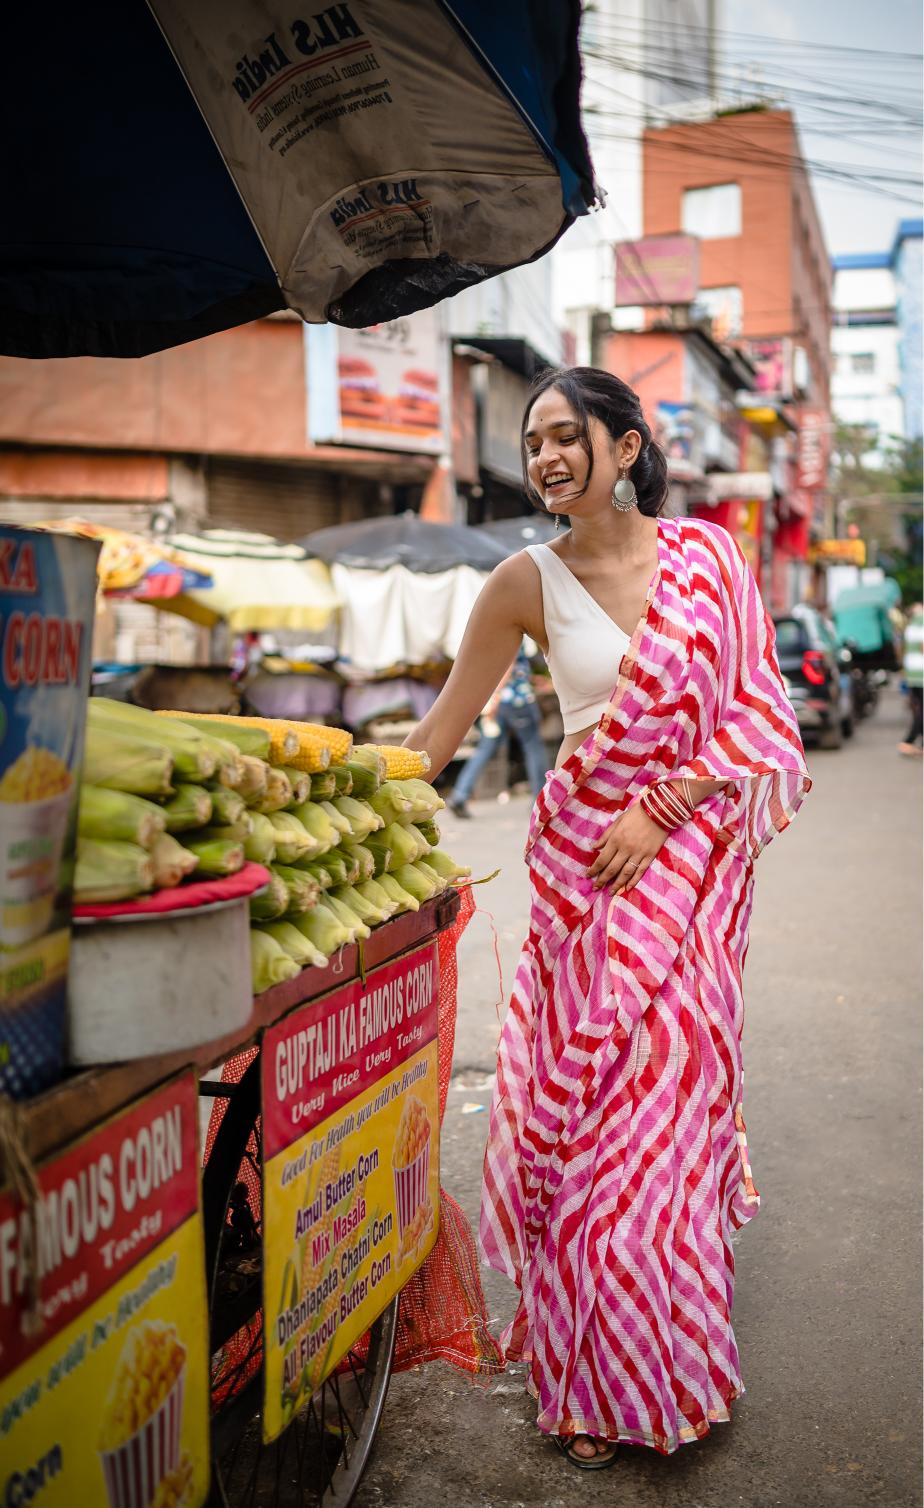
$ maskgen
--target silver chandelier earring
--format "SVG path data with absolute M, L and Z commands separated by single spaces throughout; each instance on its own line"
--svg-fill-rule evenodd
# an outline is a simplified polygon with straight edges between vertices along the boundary
M 626 513 L 632 510 L 637 504 L 637 492 L 634 484 L 629 474 L 628 467 L 624 466 L 621 474 L 613 486 L 611 502 L 614 508 L 618 511 Z

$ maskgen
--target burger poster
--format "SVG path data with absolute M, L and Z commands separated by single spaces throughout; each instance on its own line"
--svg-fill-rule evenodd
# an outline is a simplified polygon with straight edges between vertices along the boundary
M 315 443 L 336 443 L 439 454 L 446 448 L 446 397 L 439 320 L 436 311 L 428 310 L 356 331 L 335 326 L 306 326 L 309 435 Z

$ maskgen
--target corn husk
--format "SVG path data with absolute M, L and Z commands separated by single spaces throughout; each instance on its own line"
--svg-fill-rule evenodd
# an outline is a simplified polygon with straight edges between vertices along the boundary
M 377 881 L 369 879 L 360 883 L 353 888 L 358 894 L 389 916 L 393 915 L 399 908 L 398 903 Z
M 314 874 L 316 870 L 326 872 L 331 885 L 346 884 L 348 871 L 346 862 L 339 848 L 332 848 L 321 857 L 308 861 L 302 861 L 298 867 L 303 868 L 308 872 Z M 330 888 L 329 884 L 321 888 Z
M 350 929 L 352 942 L 365 941 L 371 934 L 371 930 L 352 908 L 342 901 L 335 898 L 332 892 L 326 892 L 319 904 L 328 907 L 345 926 Z
M 361 845 L 354 843 L 350 845 L 354 850 L 358 847 L 363 849 L 373 857 L 373 877 L 377 878 L 392 868 L 398 862 L 395 858 L 393 849 L 381 833 L 375 833 L 368 836 Z M 343 840 L 342 847 L 347 847 L 347 840 Z
M 128 793 L 85 784 L 80 787 L 78 822 L 78 832 L 83 837 L 106 841 L 127 841 L 149 850 L 166 827 L 166 818 L 162 808 L 144 798 Z
M 126 842 L 78 839 L 74 879 L 74 898 L 77 903 L 90 904 L 102 904 L 132 899 L 153 889 L 155 881 L 154 864 L 150 854 L 138 845 Z
M 434 847 L 418 862 L 425 864 L 449 883 L 453 883 L 469 878 L 471 874 L 471 868 L 460 865 L 441 849 Z
M 327 865 L 328 854 L 322 858 L 302 859 L 296 867 L 313 876 L 317 881 L 321 890 L 330 889 L 336 882 Z
M 339 793 L 337 781 L 333 767 L 326 771 L 313 773 L 309 776 L 310 784 L 310 790 L 307 799 L 318 802 L 331 799 L 335 795 Z M 349 794 L 349 791 L 345 791 L 341 794 Z
M 234 744 L 241 754 L 267 761 L 270 753 L 270 739 L 268 734 L 262 729 L 239 723 L 229 715 L 226 719 L 213 719 L 204 714 L 165 711 L 159 715 L 173 718 L 203 733 Z
M 267 787 L 263 796 L 253 803 L 254 809 L 266 815 L 271 815 L 292 805 L 292 786 L 287 776 L 281 768 L 267 766 Z
M 420 903 L 415 896 L 404 889 L 391 873 L 387 873 L 378 877 L 377 882 L 396 903 L 399 912 L 411 911 L 415 912 L 419 911 Z
M 219 825 L 227 825 L 236 823 L 242 818 L 245 812 L 245 803 L 240 794 L 222 786 L 211 790 L 213 809 L 211 823 Z
M 236 873 L 242 868 L 245 861 L 243 842 L 220 839 L 209 839 L 193 834 L 180 840 L 198 859 L 200 873 L 205 876 L 220 877 Z
M 287 955 L 302 968 L 309 967 L 327 967 L 328 958 L 318 950 L 299 929 L 290 922 L 280 921 L 265 924 L 259 929 L 275 940 Z
M 251 813 L 245 811 L 240 820 L 232 824 L 211 824 L 189 836 L 202 841 L 220 841 L 238 843 L 243 846 L 252 835 L 253 827 L 253 817 Z
M 318 841 L 295 813 L 279 812 L 270 814 L 269 819 L 275 834 L 277 859 L 281 862 L 290 865 L 297 863 L 300 859 L 319 856 L 320 848 Z M 307 808 L 303 807 L 298 812 L 302 812 Z
M 242 770 L 241 779 L 236 790 L 248 806 L 254 806 L 265 797 L 268 787 L 270 767 L 263 759 L 245 754 L 241 754 L 240 759 Z
M 289 901 L 289 891 L 282 878 L 271 873 L 268 885 L 260 892 L 251 895 L 249 901 L 249 909 L 251 921 L 270 921 L 283 917 L 288 909 Z
M 370 833 L 380 830 L 386 825 L 383 820 L 366 801 L 361 802 L 352 797 L 337 797 L 333 803 L 337 811 L 349 821 L 352 835 L 358 842 L 363 842 Z
M 370 929 L 386 921 L 392 913 L 390 904 L 384 910 L 360 894 L 355 887 L 348 885 L 334 889 L 330 893 L 328 899 L 345 905 Z
M 353 884 L 367 880 L 371 880 L 375 874 L 375 858 L 370 848 L 364 844 L 360 844 L 350 840 L 343 840 L 339 846 L 338 852 L 356 865 L 357 877 Z
M 289 956 L 275 939 L 259 928 L 251 928 L 250 942 L 251 946 L 252 987 L 255 996 L 284 981 L 297 976 L 301 971 L 300 965 Z
M 320 799 L 327 799 L 331 800 L 336 796 L 347 796 L 356 794 L 354 790 L 354 774 L 357 767 L 352 764 L 332 765 L 326 775 L 333 781 L 334 789 Z
M 118 732 L 113 725 L 91 724 L 88 719 L 86 731 L 82 780 L 89 784 L 144 796 L 165 796 L 170 794 L 173 765 L 172 753 L 165 745 L 157 745 L 126 730 Z
M 415 864 L 406 864 L 395 869 L 394 877 L 398 884 L 422 903 L 430 899 L 444 887 L 442 882 L 432 871 L 428 873 Z
M 369 804 L 381 817 L 385 824 L 410 819 L 413 808 L 413 802 L 403 791 L 399 782 L 386 780 L 369 800 Z
M 198 867 L 198 861 L 195 855 L 169 834 L 164 833 L 156 841 L 151 851 L 151 855 L 154 866 L 154 882 L 156 888 L 161 889 L 177 886 Z
M 266 816 L 258 813 L 251 813 L 252 832 L 244 841 L 245 856 L 248 860 L 265 865 L 269 864 L 276 858 L 276 835 L 270 819 Z
M 354 745 L 349 761 L 351 765 L 357 764 L 363 766 L 373 777 L 377 788 L 387 779 L 385 757 L 376 746 L 370 744 Z
M 294 815 L 310 835 L 314 843 L 313 855 L 320 857 L 339 842 L 341 834 L 333 825 L 330 818 L 324 810 L 322 805 L 312 802 L 306 802 L 296 809 Z
M 427 859 L 417 859 L 415 866 L 426 879 L 430 880 L 435 884 L 434 895 L 440 894 L 449 887 L 449 881 L 428 864 Z
M 341 767 L 349 780 L 349 789 L 338 790 L 337 794 L 348 795 L 352 794 L 356 799 L 369 799 L 379 790 L 382 780 L 376 770 L 365 764 L 355 761 L 351 761 L 345 765 Z
M 434 819 L 428 820 L 419 820 L 412 824 L 431 848 L 439 845 L 441 836 L 439 828 Z
M 290 767 L 281 767 L 283 773 L 289 781 L 292 789 L 292 796 L 289 806 L 295 806 L 300 805 L 311 798 L 312 776 L 306 772 Z
M 209 741 L 192 730 L 167 719 L 159 719 L 153 712 L 103 698 L 92 697 L 88 703 L 87 728 L 107 735 L 115 733 L 144 740 L 155 747 L 166 747 L 171 756 L 176 775 L 181 779 L 196 782 L 208 780 L 214 775 L 219 763 L 216 752 L 209 747 Z
M 323 801 L 318 803 L 341 838 L 352 836 L 352 828 L 350 822 L 334 805 L 332 801 Z
M 183 783 L 177 786 L 174 794 L 163 806 L 167 831 L 171 833 L 181 832 L 203 827 L 210 823 L 212 815 L 212 794 L 202 786 Z
M 395 823 L 386 826 L 380 837 L 393 851 L 393 860 L 389 867 L 392 871 L 400 865 L 412 863 L 429 851 L 429 847 L 415 830 Z
M 320 885 L 316 878 L 304 870 L 276 863 L 270 866 L 270 872 L 286 884 L 289 899 L 285 915 L 290 916 L 300 915 L 310 910 L 318 901 L 321 891 Z
M 311 911 L 293 921 L 293 925 L 326 957 L 330 957 L 351 941 L 351 932 L 333 912 L 320 901 Z
M 411 778 L 390 782 L 398 787 L 410 803 L 410 818 L 413 822 L 432 820 L 436 813 L 445 808 L 445 803 L 432 786 L 425 780 Z

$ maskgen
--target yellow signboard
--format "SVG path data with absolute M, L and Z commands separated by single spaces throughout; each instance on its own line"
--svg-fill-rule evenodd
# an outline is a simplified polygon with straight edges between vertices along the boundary
M 810 545 L 808 553 L 809 563 L 827 562 L 850 564 L 860 567 L 865 567 L 867 559 L 866 545 L 863 539 L 843 538 L 823 540 Z
M 275 1439 L 423 1261 L 436 1239 L 439 1207 L 439 1109 L 437 1037 L 438 953 L 434 944 L 399 959 L 324 999 L 298 1009 L 265 1033 L 262 1049 L 265 1393 L 262 1430 L 267 1441 Z
M 34 1502 L 48 1508 L 197 1508 L 207 1497 L 209 1485 L 207 1313 L 199 1190 L 196 1083 L 191 1075 L 173 1081 L 99 1128 L 38 1170 L 41 1197 L 31 1218 L 13 1194 L 0 1194 L 0 1502 L 18 1507 Z M 35 1334 L 26 1317 L 30 1250 L 37 1255 L 42 1329 Z

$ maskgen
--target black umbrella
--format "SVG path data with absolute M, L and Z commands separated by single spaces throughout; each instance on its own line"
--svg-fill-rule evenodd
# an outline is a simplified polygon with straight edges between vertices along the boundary
M 425 521 L 412 511 L 399 515 L 374 518 L 319 530 L 298 541 L 309 554 L 326 562 L 359 569 L 384 570 L 399 563 L 414 573 L 433 574 L 464 565 L 489 572 L 510 553 L 500 541 L 491 538 L 480 530 L 463 525 L 433 523 Z
M 529 545 L 546 543 L 555 536 L 556 531 L 554 522 L 548 514 L 538 512 L 531 515 L 497 520 L 481 525 L 481 532 L 488 534 L 493 540 L 503 547 L 508 555 L 515 553 Z

